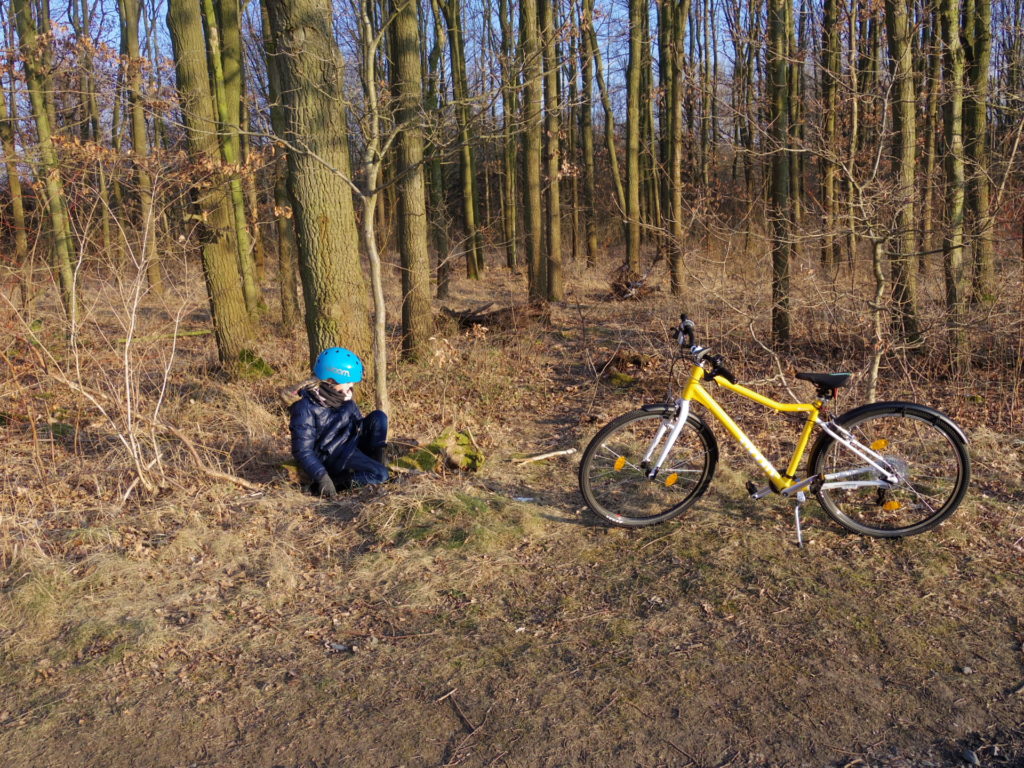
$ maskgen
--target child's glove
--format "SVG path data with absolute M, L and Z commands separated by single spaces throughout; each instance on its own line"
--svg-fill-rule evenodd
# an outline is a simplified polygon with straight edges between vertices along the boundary
M 337 491 L 333 481 L 328 473 L 326 473 L 317 480 L 320 496 L 327 498 L 332 498 L 337 495 Z

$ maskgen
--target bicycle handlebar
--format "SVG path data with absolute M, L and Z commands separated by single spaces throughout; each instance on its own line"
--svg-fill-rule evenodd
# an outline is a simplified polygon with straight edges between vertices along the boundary
M 672 330 L 678 344 L 682 347 L 688 347 L 691 355 L 695 363 L 702 364 L 706 361 L 712 365 L 707 374 L 711 378 L 719 376 L 734 384 L 738 383 L 736 377 L 725 365 L 721 356 L 712 354 L 707 348 L 699 347 L 696 342 L 695 324 L 684 314 L 680 314 L 680 325 Z

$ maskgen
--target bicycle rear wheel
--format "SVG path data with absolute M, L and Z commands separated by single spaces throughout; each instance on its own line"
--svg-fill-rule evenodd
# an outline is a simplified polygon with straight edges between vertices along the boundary
M 647 478 L 647 464 L 643 461 L 667 413 L 637 410 L 614 419 L 596 435 L 584 451 L 579 468 L 580 490 L 589 508 L 605 520 L 619 526 L 638 527 L 660 523 L 678 515 L 694 503 L 705 491 L 713 476 L 718 457 L 717 445 L 713 433 L 699 417 L 691 414 L 656 477 Z M 651 460 L 656 461 L 664 445 L 665 436 Z
M 949 418 L 930 408 L 909 403 L 881 403 L 862 407 L 843 415 L 836 422 L 852 433 L 856 440 L 881 455 L 900 480 L 893 487 L 821 488 L 817 493 L 818 500 L 827 513 L 843 526 L 858 533 L 879 537 L 901 537 L 922 533 L 935 527 L 955 511 L 966 493 L 970 475 L 970 462 L 963 433 Z M 852 480 L 878 480 L 881 474 L 875 471 L 856 472 L 866 463 L 832 438 L 824 434 L 811 452 L 809 474 L 847 473 Z

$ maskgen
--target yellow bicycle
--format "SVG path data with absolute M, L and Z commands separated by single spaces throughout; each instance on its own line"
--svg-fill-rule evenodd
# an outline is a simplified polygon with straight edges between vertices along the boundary
M 719 356 L 697 344 L 694 324 L 683 315 L 673 334 L 682 355 L 688 354 L 693 368 L 680 396 L 672 402 L 650 404 L 618 417 L 601 429 L 585 449 L 579 468 L 580 489 L 589 509 L 610 523 L 630 527 L 652 525 L 673 519 L 695 503 L 707 491 L 718 462 L 718 444 L 708 424 L 690 406 L 701 404 L 750 455 L 769 480 L 763 489 L 748 481 L 747 489 L 758 500 L 773 492 L 794 500 L 798 542 L 802 543 L 800 514 L 808 491 L 813 492 L 826 512 L 843 527 L 861 534 L 880 537 L 902 537 L 929 531 L 951 515 L 963 501 L 971 471 L 965 432 L 951 419 L 933 408 L 909 402 L 878 402 L 860 406 L 828 421 L 821 419 L 822 409 L 850 379 L 850 373 L 796 373 L 796 378 L 815 385 L 817 399 L 808 403 L 781 403 L 740 385 Z M 802 414 L 803 428 L 785 471 L 775 468 L 701 383 L 708 380 L 779 413 Z M 815 428 L 821 430 L 809 454 L 806 476 L 798 480 L 797 471 Z

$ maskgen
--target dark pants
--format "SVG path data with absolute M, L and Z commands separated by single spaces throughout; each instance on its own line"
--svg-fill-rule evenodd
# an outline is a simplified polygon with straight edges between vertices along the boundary
M 338 467 L 332 466 L 328 468 L 332 478 L 339 487 L 380 484 L 387 482 L 389 475 L 387 467 L 383 463 L 383 453 L 387 438 L 388 420 L 385 412 L 377 410 L 366 415 L 362 421 L 357 446 L 343 466 Z

